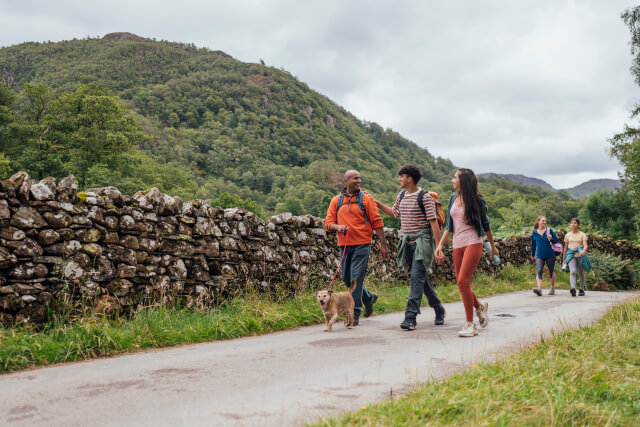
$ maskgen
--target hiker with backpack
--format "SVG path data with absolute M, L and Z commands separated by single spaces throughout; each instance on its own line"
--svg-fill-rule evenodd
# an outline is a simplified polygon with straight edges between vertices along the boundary
M 398 195 L 392 208 L 376 200 L 377 207 L 388 216 L 401 218 L 400 239 L 397 255 L 398 264 L 411 271 L 410 291 L 405 312 L 405 317 L 400 327 L 405 330 L 414 330 L 417 324 L 416 317 L 421 314 L 420 307 L 423 294 L 426 295 L 429 305 L 435 310 L 435 325 L 443 325 L 446 312 L 431 283 L 428 276 L 435 254 L 435 244 L 440 238 L 440 229 L 442 223 L 438 223 L 438 214 L 433 196 L 438 197 L 436 193 L 430 193 L 417 186 L 418 181 L 422 178 L 422 173 L 416 165 L 403 165 L 398 172 L 398 180 L 403 189 Z M 440 216 L 443 221 L 444 215 L 440 205 Z
M 356 287 L 352 294 L 355 304 L 353 326 L 358 326 L 363 304 L 364 304 L 364 317 L 369 317 L 373 311 L 373 305 L 379 296 L 364 287 L 364 280 L 368 263 L 373 232 L 375 232 L 381 244 L 380 251 L 380 257 L 385 260 L 388 256 L 388 251 L 386 239 L 384 233 L 384 224 L 376 206 L 374 198 L 368 193 L 361 189 L 361 177 L 359 172 L 355 170 L 350 170 L 345 173 L 345 187 L 341 193 L 332 198 L 324 222 L 327 232 L 337 232 L 338 242 L 342 264 L 342 278 L 348 289 L 355 277 Z
M 479 191 L 476 177 L 472 170 L 462 168 L 457 171 L 452 180 L 456 193 L 452 195 L 448 203 L 446 228 L 436 249 L 436 260 L 439 264 L 444 258 L 443 248 L 449 236 L 453 233 L 453 257 L 455 273 L 465 310 L 466 323 L 457 335 L 461 337 L 474 337 L 478 334 L 476 325 L 473 321 L 473 311 L 474 307 L 481 327 L 485 329 L 488 325 L 488 304 L 479 302 L 471 287 L 471 280 L 481 258 L 483 251 L 482 236 L 486 235 L 491 247 L 491 256 L 499 256 L 490 228 L 490 223 L 487 214 L 488 209 L 486 202 Z
M 542 296 L 542 287 L 544 268 L 546 263 L 549 272 L 550 280 L 550 287 L 548 295 L 555 295 L 555 284 L 556 276 L 554 270 L 556 254 L 554 247 L 562 253 L 562 246 L 558 238 L 553 229 L 547 227 L 547 221 L 545 216 L 539 216 L 534 223 L 534 229 L 531 236 L 531 260 L 534 260 L 536 264 L 537 276 L 536 275 L 537 287 L 532 290 L 537 296 Z

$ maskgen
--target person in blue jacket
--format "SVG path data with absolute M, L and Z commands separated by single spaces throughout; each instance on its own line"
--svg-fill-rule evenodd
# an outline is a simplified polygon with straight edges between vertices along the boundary
M 542 282 L 545 263 L 547 265 L 551 283 L 548 295 L 555 295 L 555 284 L 556 276 L 554 270 L 556 254 L 550 244 L 559 242 L 558 237 L 552 229 L 547 227 L 547 221 L 545 216 L 539 216 L 534 223 L 534 229 L 531 236 L 531 259 L 535 260 L 537 272 L 536 280 L 538 286 L 532 290 L 537 296 L 542 296 Z

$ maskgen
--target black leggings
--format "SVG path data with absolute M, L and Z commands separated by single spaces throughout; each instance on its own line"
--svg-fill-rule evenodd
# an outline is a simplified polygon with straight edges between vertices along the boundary
M 544 269 L 544 265 L 546 264 L 548 268 L 550 277 L 553 281 L 555 278 L 554 268 L 555 264 L 555 257 L 548 258 L 535 258 L 535 260 L 537 271 L 537 278 L 542 280 Z

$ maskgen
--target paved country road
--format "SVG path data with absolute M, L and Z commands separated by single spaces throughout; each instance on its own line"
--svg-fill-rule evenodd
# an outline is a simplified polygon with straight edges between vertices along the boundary
M 50 367 L 0 376 L 0 426 L 27 426 L 128 426 L 299 425 L 396 396 L 432 379 L 448 376 L 471 365 L 514 352 L 553 333 L 590 324 L 614 305 L 638 293 L 588 292 L 585 297 L 571 297 L 567 291 L 558 291 L 556 296 L 536 297 L 530 290 L 489 297 L 490 326 L 474 338 L 457 338 L 457 332 L 463 324 L 463 303 L 448 304 L 445 326 L 433 326 L 433 311 L 426 307 L 418 320 L 418 329 L 410 332 L 399 330 L 403 312 L 361 319 L 360 325 L 350 331 L 341 324 L 334 325 L 334 333 L 325 333 L 320 325 L 255 337 L 193 345 L 177 348 Z

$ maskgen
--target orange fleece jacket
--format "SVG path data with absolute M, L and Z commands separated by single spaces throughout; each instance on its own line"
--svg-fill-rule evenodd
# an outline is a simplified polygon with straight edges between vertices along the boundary
M 370 194 L 364 193 L 362 201 L 367 213 L 367 224 L 364 223 L 364 213 L 357 203 L 357 194 L 350 197 L 345 194 L 343 200 L 343 204 L 338 212 L 337 210 L 339 195 L 335 196 L 331 201 L 324 222 L 326 230 L 329 231 L 330 224 L 347 225 L 349 228 L 347 239 L 347 246 L 352 246 L 364 244 L 371 244 L 373 230 L 385 227 L 373 198 Z M 338 246 L 345 246 L 343 233 L 338 233 Z

